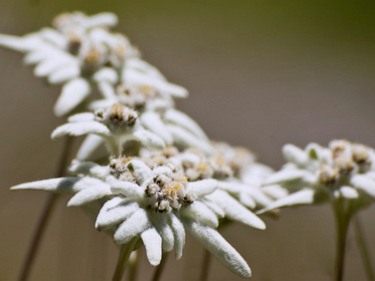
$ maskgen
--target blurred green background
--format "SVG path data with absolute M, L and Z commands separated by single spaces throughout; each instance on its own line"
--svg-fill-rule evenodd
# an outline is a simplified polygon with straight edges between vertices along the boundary
M 90 14 L 103 11 L 114 11 L 121 20 L 117 30 L 126 33 L 148 61 L 155 65 L 172 81 L 189 88 L 190 98 L 178 102 L 178 107 L 193 117 L 206 131 L 211 138 L 245 146 L 254 151 L 261 161 L 277 169 L 283 162 L 280 151 L 283 144 L 290 142 L 302 146 L 312 141 L 326 145 L 333 138 L 345 138 L 375 146 L 375 1 L 307 1 L 199 0 L 100 1 L 74 0 L 0 0 L 0 32 L 21 35 L 50 24 L 53 17 L 60 12 L 80 10 Z M 54 172 L 62 141 L 50 141 L 49 136 L 52 130 L 64 121 L 53 117 L 52 108 L 59 91 L 59 87 L 50 87 L 43 81 L 32 76 L 32 69 L 22 65 L 21 56 L 10 51 L 0 49 L 0 126 L 1 130 L 0 167 L 2 183 L 0 193 L 0 280 L 15 280 L 37 219 L 46 197 L 42 192 L 9 192 L 8 188 L 16 183 L 51 177 Z M 280 218 L 276 221 L 265 218 L 268 227 L 267 231 L 256 231 L 239 225 L 227 227 L 222 233 L 241 253 L 253 269 L 254 281 L 331 280 L 334 251 L 334 226 L 330 210 L 327 206 L 282 210 Z M 94 230 L 93 222 L 79 209 L 65 208 L 66 197 L 59 202 L 47 233 L 30 280 L 110 280 L 117 256 L 116 248 L 107 236 Z M 171 256 L 161 280 L 197 280 L 203 252 L 199 244 L 189 237 L 182 260 L 177 262 Z M 355 243 L 354 236 L 350 231 L 345 280 L 366 280 Z M 371 207 L 361 213 L 370 248 L 375 257 L 375 209 Z M 241 280 L 214 261 L 209 280 Z M 153 269 L 143 258 L 139 280 L 149 280 Z

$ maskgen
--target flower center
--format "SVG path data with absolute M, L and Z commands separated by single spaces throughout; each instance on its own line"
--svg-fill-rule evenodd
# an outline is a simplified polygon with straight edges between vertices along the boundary
M 187 192 L 186 187 L 187 179 L 184 177 L 180 177 L 175 174 L 170 175 L 160 174 L 153 179 L 146 187 L 145 191 L 145 195 L 148 200 L 148 206 L 158 212 L 162 213 L 166 212 L 170 212 L 173 210 L 179 210 L 183 206 L 193 203 L 193 199 L 191 195 Z
M 364 173 L 368 171 L 371 165 L 369 149 L 363 145 L 355 144 L 350 143 L 346 141 L 339 141 L 332 144 L 330 148 L 331 153 L 332 161 L 331 163 L 325 163 L 321 165 L 319 172 L 319 180 L 320 184 L 327 186 L 334 187 L 345 185 L 349 185 L 349 178 L 352 173 Z
M 109 107 L 103 110 L 97 110 L 95 113 L 95 119 L 100 122 L 108 126 L 111 130 L 126 129 L 134 126 L 137 119 L 138 115 L 135 111 L 128 107 L 116 103 Z

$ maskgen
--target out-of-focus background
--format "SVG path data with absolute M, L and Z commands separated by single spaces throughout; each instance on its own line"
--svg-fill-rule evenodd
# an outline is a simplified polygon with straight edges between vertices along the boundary
M 178 107 L 193 117 L 206 131 L 211 138 L 245 146 L 254 151 L 260 161 L 278 169 L 283 162 L 280 151 L 283 144 L 290 142 L 302 146 L 312 141 L 325 145 L 333 138 L 345 138 L 375 146 L 375 1 L 323 1 L 193 0 L 103 1 L 71 0 L 0 0 L 0 33 L 21 35 L 49 25 L 53 17 L 60 12 L 80 10 L 90 14 L 103 11 L 114 11 L 121 20 L 117 30 L 126 33 L 148 61 L 155 65 L 172 81 L 189 88 L 190 98 L 178 102 Z M 0 199 L 0 280 L 15 281 L 37 219 L 47 195 L 41 192 L 9 192 L 8 188 L 14 184 L 53 176 L 62 142 L 49 140 L 50 132 L 63 121 L 53 117 L 52 108 L 59 92 L 59 87 L 49 87 L 43 80 L 33 77 L 32 69 L 22 65 L 21 55 L 0 49 L 0 126 L 1 130 L 0 163 L 1 178 Z M 282 210 L 279 220 L 265 219 L 268 227 L 267 231 L 256 231 L 240 225 L 233 225 L 223 230 L 224 237 L 237 248 L 253 269 L 253 281 L 305 280 L 331 280 L 334 251 L 334 225 L 330 210 L 327 206 Z M 66 198 L 62 198 L 55 211 L 39 254 L 30 280 L 110 280 L 117 256 L 116 248 L 108 236 L 94 230 L 93 221 L 79 209 L 65 208 Z M 201 246 L 189 236 L 183 258 L 178 262 L 171 256 L 161 280 L 198 280 L 203 252 Z M 366 280 L 361 264 L 353 233 L 350 231 L 345 280 Z M 371 251 L 375 258 L 375 208 L 371 207 L 362 212 L 361 216 Z M 214 260 L 210 273 L 210 280 L 240 280 Z M 139 280 L 149 280 L 153 270 L 143 256 Z

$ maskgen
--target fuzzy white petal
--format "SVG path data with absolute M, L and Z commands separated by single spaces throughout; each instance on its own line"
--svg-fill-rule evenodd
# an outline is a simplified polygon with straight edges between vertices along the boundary
M 68 118 L 68 122 L 72 123 L 77 122 L 94 121 L 95 116 L 94 115 L 94 114 L 90 112 L 86 112 L 84 113 L 74 114 Z
M 53 131 L 51 136 L 53 139 L 61 137 L 66 135 L 77 136 L 88 134 L 110 135 L 110 132 L 108 128 L 104 125 L 98 122 L 92 121 L 87 121 L 89 122 L 70 123 L 60 126 Z
M 103 138 L 99 136 L 95 135 L 88 135 L 82 143 L 78 151 L 76 156 L 78 160 L 82 160 L 81 161 L 89 159 L 99 148 L 104 142 Z
M 349 186 L 343 186 L 338 189 L 340 190 L 335 190 L 334 193 L 335 197 L 338 198 L 342 196 L 343 197 L 347 199 L 357 199 L 359 196 L 358 191 L 355 189 Z
M 177 110 L 173 109 L 168 109 L 164 116 L 165 120 L 184 128 L 188 130 L 194 134 L 198 137 L 204 140 L 208 140 L 207 136 L 197 123 L 187 115 Z
M 50 43 L 51 43 L 61 49 L 64 49 L 66 46 L 68 42 L 67 39 L 68 38 L 61 33 L 51 28 L 43 28 L 39 33 L 41 37 L 42 38 Z
M 223 218 L 225 215 L 225 213 L 223 209 L 215 202 L 207 197 L 206 197 L 204 198 L 203 198 L 202 202 L 209 208 L 219 217 Z
M 115 103 L 117 103 L 117 99 L 98 99 L 100 100 L 95 100 L 89 103 L 88 108 L 91 110 L 95 110 L 109 107 L 113 105 Z
M 80 67 L 78 63 L 73 63 L 75 64 L 70 64 L 56 70 L 49 74 L 48 78 L 48 82 L 52 84 L 59 84 L 75 78 L 78 78 L 80 75 L 80 71 L 81 73 Z
M 218 218 L 216 214 L 209 208 L 202 203 L 198 201 L 194 201 L 192 204 L 180 210 L 182 216 L 189 218 L 193 220 L 198 221 L 206 225 L 208 225 L 215 228 L 218 227 Z
M 163 79 L 161 80 L 165 79 L 158 69 L 147 62 L 137 57 L 127 60 L 127 64 L 126 67 L 128 72 L 131 68 L 131 70 L 140 72 L 156 78 Z
M 248 194 L 240 193 L 239 196 L 239 200 L 241 203 L 242 204 L 248 208 L 252 209 L 256 207 L 257 204 L 256 203 L 252 197 Z
M 182 145 L 188 147 L 194 147 L 198 148 L 202 150 L 206 153 L 210 154 L 213 152 L 213 148 L 204 140 L 197 138 L 195 135 L 184 129 L 175 125 L 167 125 L 168 129 L 174 138 L 174 142 L 177 144 Z
M 218 189 L 220 189 L 226 191 L 230 193 L 242 193 L 240 192 L 245 191 L 249 188 L 248 186 L 233 180 L 229 180 L 225 181 L 218 181 Z
M 80 191 L 73 196 L 69 201 L 67 205 L 68 206 L 80 206 L 85 204 L 96 200 L 112 194 L 111 193 L 110 186 L 104 183 L 100 185 L 94 185 Z
M 118 76 L 116 72 L 113 68 L 107 67 L 103 68 L 102 68 L 95 73 L 93 77 L 93 79 L 97 82 L 102 81 L 106 81 L 112 84 L 113 84 L 117 83 L 118 79 Z
M 169 224 L 174 234 L 174 238 L 175 246 L 174 244 L 175 251 L 175 255 L 177 260 L 181 258 L 182 256 L 185 243 L 185 236 L 186 236 L 184 227 L 181 221 L 177 216 L 170 212 L 169 217 Z
M 149 85 L 158 90 L 162 92 L 167 93 L 172 96 L 177 97 L 185 97 L 189 94 L 186 89 L 182 87 L 168 82 L 163 79 L 161 79 L 152 75 L 148 75 L 140 72 L 133 69 L 126 69 L 123 73 L 122 81 L 126 84 L 127 83 L 132 83 L 140 85 Z
M 81 179 L 77 177 L 65 177 L 63 178 L 58 178 L 36 181 L 30 182 L 17 185 L 12 187 L 11 190 L 29 189 L 38 190 L 52 191 L 59 192 L 73 192 L 78 190 L 75 187 L 76 185 Z
M 62 116 L 68 113 L 81 103 L 90 93 L 91 89 L 89 84 L 86 80 L 81 78 L 77 78 L 68 82 L 62 89 L 62 92 L 54 107 L 54 111 L 57 116 Z
M 288 162 L 291 162 L 296 164 L 299 165 L 306 163 L 308 161 L 308 157 L 307 154 L 303 150 L 296 146 L 291 144 L 288 144 L 283 146 L 282 151 L 284 156 Z
M 61 69 L 68 65 L 74 64 L 76 62 L 71 57 L 65 56 L 55 56 L 57 57 L 47 59 L 39 63 L 36 67 L 34 71 L 34 75 L 38 77 L 44 77 L 59 69 Z
M 32 49 L 24 58 L 24 63 L 28 65 L 37 64 L 45 60 L 61 55 L 63 52 L 57 48 L 48 44 L 40 43 L 37 48 Z
M 119 226 L 114 235 L 114 238 L 117 244 L 124 244 L 128 242 L 134 237 L 138 235 L 150 227 L 150 225 L 147 213 L 144 209 L 139 209 L 131 215 L 128 219 Z
M 135 212 L 140 209 L 137 203 L 133 202 L 128 203 L 118 197 L 116 197 L 111 200 L 106 202 L 101 209 L 96 219 L 95 226 L 98 230 L 105 229 L 116 225 L 122 222 L 132 215 Z
M 69 171 L 75 174 L 82 174 L 89 175 L 104 179 L 106 177 L 110 174 L 110 168 L 107 166 L 101 166 L 93 162 L 83 162 L 75 160 L 74 160 L 70 166 Z
M 156 230 L 155 228 L 151 228 L 141 233 L 141 238 L 146 249 L 146 254 L 149 261 L 151 265 L 155 266 L 159 265 L 160 262 L 162 257 L 162 240 L 159 234 Z
M 132 159 L 129 164 L 129 168 L 134 171 L 134 173 L 136 176 L 136 180 L 142 184 L 151 180 L 152 180 L 153 176 L 153 172 L 143 161 L 136 159 Z
M 126 196 L 127 197 L 132 198 L 139 199 L 143 198 L 144 194 L 144 192 L 143 188 L 134 183 L 115 179 L 114 177 L 111 177 L 106 180 L 110 183 L 112 192 L 115 194 L 121 194 Z
M 289 169 L 291 170 L 283 170 L 279 172 L 273 174 L 263 183 L 266 185 L 274 184 L 291 181 L 303 178 L 303 177 L 308 173 L 302 170 L 295 170 Z
M 151 132 L 147 130 L 141 129 L 139 129 L 135 131 L 133 135 L 135 139 L 139 140 L 140 142 L 148 148 L 155 149 L 161 149 L 165 147 L 165 144 L 163 140 L 158 136 Z
M 203 179 L 205 180 L 201 180 L 193 182 L 189 182 L 187 186 L 187 190 L 197 198 L 199 198 L 207 195 L 213 193 L 216 189 L 218 185 L 218 183 L 216 180 L 210 179 Z
M 362 190 L 369 195 L 373 197 L 375 197 L 375 180 L 374 180 L 370 178 L 365 175 L 356 175 L 351 178 L 351 183 L 357 188 Z
M 259 204 L 263 206 L 266 206 L 272 203 L 273 202 L 270 197 L 266 196 L 262 189 L 258 187 L 251 187 L 249 186 L 246 191 L 247 195 L 248 195 Z
M 242 223 L 258 229 L 265 229 L 266 227 L 263 221 L 253 213 L 240 204 L 239 202 L 225 192 L 218 190 L 216 192 L 208 196 L 213 200 L 223 209 L 225 213 L 225 217 Z
M 105 99 L 111 100 L 115 100 L 116 98 L 116 92 L 114 87 L 110 82 L 106 81 L 99 81 L 97 85 L 98 85 L 99 92 L 100 92 Z
M 172 136 L 169 132 L 167 128 L 161 119 L 159 114 L 154 113 L 156 112 L 149 111 L 144 113 L 143 113 L 140 118 L 142 123 L 143 124 L 145 128 L 158 135 L 167 145 L 171 145 L 173 141 L 173 137 Z
M 288 195 L 288 191 L 284 188 L 278 185 L 270 185 L 262 187 L 262 190 L 268 195 L 275 199 L 279 199 L 284 197 Z
M 41 41 L 39 38 L 34 35 L 31 35 L 23 37 L 19 37 L 10 35 L 0 34 L 0 46 L 1 46 L 17 51 L 22 52 L 26 52 L 40 45 Z
M 310 204 L 314 202 L 314 191 L 310 189 L 305 189 L 298 191 L 278 200 L 274 202 L 267 206 L 267 208 L 263 209 L 259 212 L 257 213 L 263 213 L 267 211 L 283 207 L 292 206 L 297 205 Z
M 108 12 L 104 12 L 88 17 L 84 24 L 87 27 L 85 28 L 99 27 L 103 26 L 104 27 L 110 27 L 114 26 L 118 23 L 118 19 L 116 15 L 112 13 Z
M 251 277 L 251 270 L 244 259 L 241 256 L 217 231 L 209 227 L 201 225 L 195 222 L 191 222 L 187 224 L 190 230 L 194 237 L 198 239 L 207 250 L 211 252 L 220 262 L 230 270 L 244 278 L 248 278 Z
M 168 223 L 168 217 L 164 214 L 158 215 L 160 214 L 156 214 L 154 220 L 153 219 L 154 225 L 162 238 L 162 248 L 164 252 L 170 252 L 174 247 L 175 240 L 174 238 L 174 234 L 172 229 Z

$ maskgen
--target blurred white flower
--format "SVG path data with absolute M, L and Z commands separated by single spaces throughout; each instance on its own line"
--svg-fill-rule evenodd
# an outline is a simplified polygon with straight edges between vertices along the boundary
M 132 46 L 127 38 L 120 34 L 111 32 L 109 28 L 117 24 L 117 17 L 110 13 L 103 13 L 92 16 L 87 16 L 82 13 L 75 12 L 60 15 L 53 22 L 54 28 L 44 28 L 40 31 L 21 37 L 6 35 L 0 35 L 0 45 L 26 54 L 25 59 L 26 64 L 36 65 L 34 74 L 39 77 L 47 77 L 49 84 L 64 84 L 61 93 L 54 109 L 56 115 L 61 116 L 69 113 L 85 100 L 93 92 L 98 92 L 105 98 L 110 100 L 114 98 L 116 85 L 121 82 L 128 87 L 150 85 L 158 90 L 176 97 L 183 97 L 187 95 L 186 89 L 168 82 L 156 68 L 141 60 L 138 50 Z
M 91 162 L 74 162 L 70 170 L 76 176 L 25 183 L 14 187 L 11 189 L 31 189 L 75 193 L 67 205 L 78 206 L 97 200 L 103 204 L 96 220 L 96 229 L 105 229 L 114 233 L 114 240 L 119 244 L 126 244 L 135 237 L 139 237 L 144 244 L 149 262 L 153 265 L 158 265 L 162 257 L 162 252 L 168 252 L 175 249 L 176 259 L 181 258 L 185 241 L 185 227 L 221 262 L 232 271 L 242 277 L 246 278 L 251 276 L 250 268 L 245 261 L 231 245 L 214 229 L 218 227 L 218 215 L 215 211 L 222 208 L 222 202 L 211 201 L 208 205 L 205 198 L 217 190 L 217 181 L 210 179 L 189 180 L 182 169 L 170 162 L 166 165 L 161 165 L 151 168 L 140 158 L 113 158 L 108 166 L 100 166 Z M 237 209 L 237 203 L 233 204 L 232 201 L 226 201 L 227 208 Z
M 343 140 L 335 140 L 330 142 L 329 147 L 322 147 L 314 143 L 310 144 L 303 150 L 293 145 L 289 144 L 284 146 L 283 151 L 284 156 L 288 162 L 280 171 L 270 176 L 264 184 L 279 184 L 288 191 L 289 195 L 279 199 L 267 207 L 264 211 L 281 207 L 305 204 L 313 204 L 327 201 L 346 200 L 351 204 L 351 211 L 357 210 L 373 201 L 375 197 L 375 164 L 374 166 L 375 155 L 374 150 L 364 145 Z

